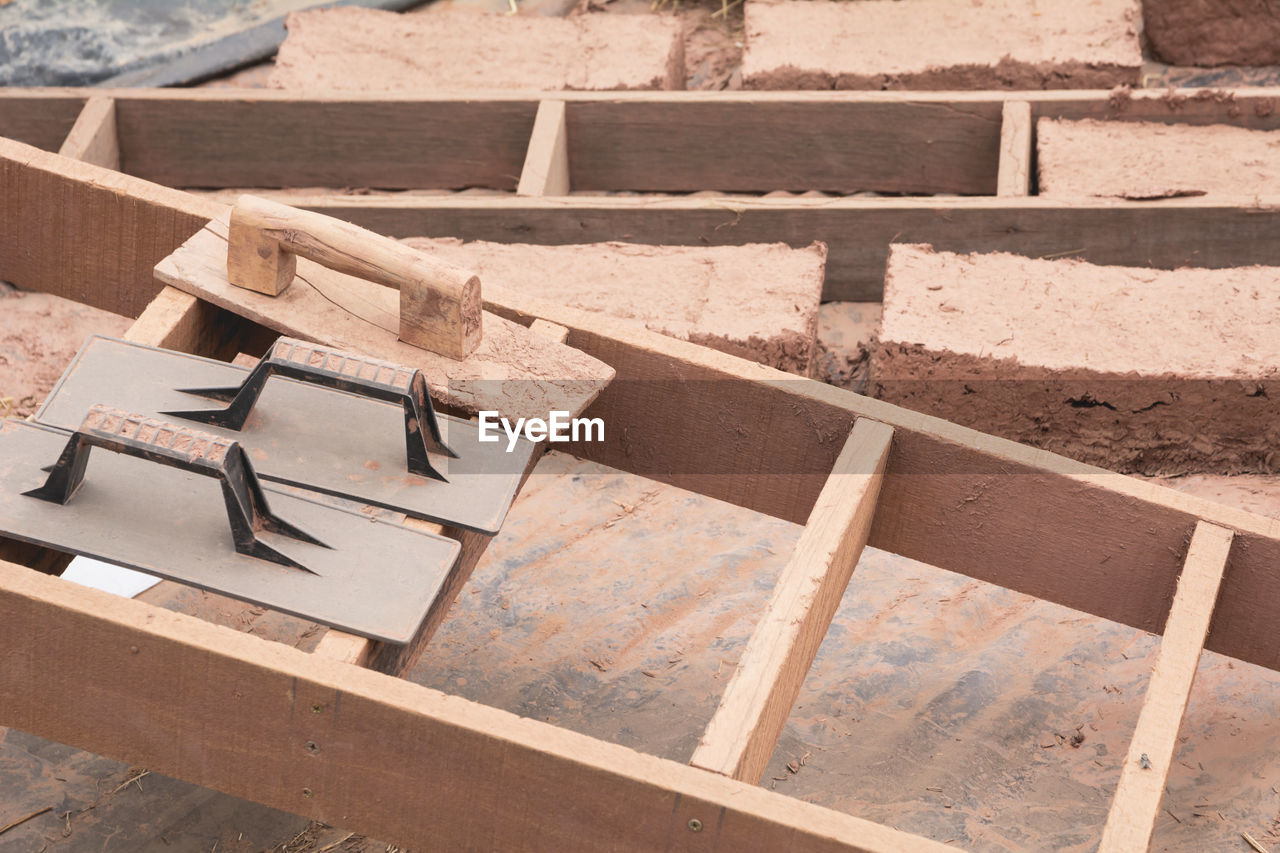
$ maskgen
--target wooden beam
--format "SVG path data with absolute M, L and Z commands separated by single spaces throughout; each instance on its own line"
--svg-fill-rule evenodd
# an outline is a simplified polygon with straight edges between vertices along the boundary
M 1189 700 L 1192 686 L 1231 550 L 1233 531 L 1201 521 L 1196 527 L 1165 628 L 1156 661 L 1103 832 L 1099 853 L 1124 853 L 1147 849 L 1158 816 L 1182 718 Z
M 942 853 L 951 847 L 733 780 L 606 742 L 179 614 L 0 563 L 0 721 L 13 728 L 413 849 L 643 851 L 684 849 L 857 851 Z
M 997 185 L 997 195 L 1003 197 L 1030 196 L 1031 180 L 1031 167 L 1033 151 L 1033 130 L 1030 105 L 1029 101 L 1009 99 L 1004 102 L 1002 113 L 999 170 Z
M 659 245 L 737 245 L 756 242 L 784 242 L 800 248 L 822 240 L 828 247 L 823 300 L 879 301 L 891 242 L 928 242 L 940 251 L 1017 253 L 1031 257 L 1065 256 L 1102 264 L 1138 265 L 1169 269 L 1185 266 L 1224 268 L 1245 264 L 1280 265 L 1280 197 L 1230 201 L 1189 198 L 1144 202 L 1040 198 L 899 198 L 621 197 L 577 196 L 561 198 L 294 195 L 288 201 L 396 237 L 426 236 L 495 241 L 556 244 L 618 240 Z
M 565 119 L 565 102 L 561 100 L 542 100 L 539 105 L 517 191 L 519 196 L 567 196 L 570 191 L 570 168 L 567 151 L 567 137 Z
M 893 435 L 892 427 L 861 417 L 856 423 L 814 507 L 790 560 L 780 575 L 771 600 L 750 639 L 712 719 L 692 757 L 690 764 L 754 784 L 759 782 L 868 539 Z
M 86 99 L 84 89 L 42 89 L 21 87 L 11 88 L 0 87 L 0 137 L 24 143 L 48 151 L 57 151 L 76 122 Z
M 152 267 L 210 220 L 224 211 L 226 206 L 98 167 L 38 150 L 0 138 L 0 246 L 0 278 L 30 290 L 47 292 L 135 318 L 161 289 Z
M 119 171 L 121 162 L 118 142 L 114 99 L 105 96 L 95 95 L 89 98 L 63 143 L 58 153 L 62 156 L 68 157 L 108 169 Z
M 243 92 L 229 98 L 194 98 L 177 91 L 140 98 L 119 95 L 133 90 L 115 90 L 120 143 L 130 173 L 169 186 L 260 188 L 302 186 L 397 189 L 486 187 L 514 191 L 537 109 L 536 101 L 508 97 L 462 100 L 392 98 L 374 101 L 360 98 L 282 99 Z
M 615 100 L 602 98 L 570 100 L 567 105 L 568 153 L 576 189 L 675 192 L 714 190 L 729 192 L 795 191 L 991 194 L 995 193 L 1000 127 L 1000 102 L 992 98 L 950 103 L 906 93 L 896 101 L 777 98 L 774 93 L 752 93 L 732 98 Z
M 366 638 L 346 633 L 336 629 L 328 629 L 321 637 L 312 653 L 321 657 L 358 666 L 367 666 L 374 642 Z

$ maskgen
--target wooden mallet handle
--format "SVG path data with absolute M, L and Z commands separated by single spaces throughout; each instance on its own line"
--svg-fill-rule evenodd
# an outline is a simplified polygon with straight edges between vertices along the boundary
M 274 296 L 285 290 L 294 279 L 296 255 L 331 269 L 400 290 L 400 340 L 448 357 L 461 360 L 475 351 L 481 340 L 482 297 L 479 277 L 393 240 L 341 220 L 245 194 L 235 202 L 230 219 L 227 271 L 229 281 L 236 286 Z

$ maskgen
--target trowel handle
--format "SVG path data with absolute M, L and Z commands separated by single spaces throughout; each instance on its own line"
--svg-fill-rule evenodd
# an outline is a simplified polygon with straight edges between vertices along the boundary
M 440 480 L 446 480 L 431 464 L 427 451 L 434 451 L 453 458 L 457 455 L 445 444 L 421 370 L 287 337 L 279 337 L 239 386 L 210 388 L 180 389 L 185 392 L 229 402 L 225 409 L 170 411 L 161 414 L 239 431 L 244 427 L 269 378 L 275 375 L 332 388 L 359 396 L 401 404 L 404 412 L 408 472 Z
M 331 269 L 400 290 L 400 339 L 449 358 L 464 359 L 477 349 L 481 340 L 482 298 L 479 277 L 399 242 L 338 219 L 245 194 L 235 202 L 230 219 L 227 273 L 231 284 L 275 297 L 293 282 L 297 255 Z
M 235 546 L 238 552 L 295 568 L 310 570 L 257 539 L 257 531 L 266 530 L 325 547 L 318 539 L 272 514 L 255 472 L 240 444 L 234 440 L 101 405 L 93 405 L 80 426 L 70 437 L 43 486 L 24 493 L 28 496 L 63 505 L 72 499 L 83 483 L 91 449 L 97 447 L 220 480 Z

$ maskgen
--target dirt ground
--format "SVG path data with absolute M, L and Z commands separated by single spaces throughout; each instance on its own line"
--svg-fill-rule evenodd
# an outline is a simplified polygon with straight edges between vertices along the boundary
M 781 792 L 972 850 L 1087 849 L 1096 844 L 1157 647 L 1154 636 L 873 549 L 864 554 L 762 783 Z M 797 526 L 561 454 L 549 454 L 527 484 L 502 531 L 412 675 L 415 682 L 679 761 L 688 760 L 800 530 Z M 0 851 L 218 851 L 292 853 L 395 850 L 386 844 L 14 731 L 0 731 L 0 825 L 40 812 L 0 835 Z M 1280 675 L 1206 652 L 1187 715 L 1154 849 L 1242 849 L 1241 830 L 1267 845 L 1280 842 Z M 88 331 L 121 332 L 124 319 L 58 300 L 30 295 L 0 302 L 0 340 L 28 339 L 31 318 L 8 307 L 40 305 L 41 353 L 0 365 L 0 381 L 41 396 Z M 321 633 L 315 625 L 164 581 L 141 598 L 277 641 L 311 649 Z M 1280 518 L 1280 477 L 1193 477 L 1166 484 Z M 855 368 L 878 305 L 824 305 L 820 334 L 831 357 Z

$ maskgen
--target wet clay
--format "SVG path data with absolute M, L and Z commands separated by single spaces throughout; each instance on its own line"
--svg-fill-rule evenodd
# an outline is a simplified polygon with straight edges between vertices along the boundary
M 1269 327 L 1280 306 L 1280 268 L 1158 270 L 1094 265 L 1074 259 L 1037 260 L 1010 254 L 952 254 L 917 245 L 892 246 L 885 281 L 884 315 L 871 362 L 872 393 L 882 399 L 1114 470 L 1152 474 L 1270 472 L 1280 437 L 1280 340 Z
M 1194 195 L 1217 195 L 1254 196 L 1280 193 L 1280 131 L 1253 130 L 1227 125 L 1194 125 L 1120 121 L 1039 119 L 1036 127 L 1039 195 L 1050 196 L 1108 196 L 1139 200 Z
M 1162 61 L 1176 65 L 1208 66 L 1227 65 L 1280 65 L 1280 7 L 1271 0 L 1143 0 L 1144 30 L 1152 51 Z
M 128 318 L 48 294 L 15 292 L 0 283 L 0 416 L 25 417 L 34 413 L 52 388 L 87 337 L 93 333 L 122 336 L 132 322 Z
M 279 88 L 333 92 L 407 92 L 415 94 L 450 89 L 561 90 L 683 89 L 685 78 L 682 25 L 670 16 L 586 15 L 564 18 L 450 12 L 408 16 L 384 11 L 345 7 L 294 13 L 287 18 L 288 35 L 280 48 L 268 85 Z
M 1046 0 L 904 0 L 862 0 L 853 3 L 824 0 L 748 0 L 745 5 L 746 45 L 743 66 L 743 87 L 759 89 L 986 89 L 1102 88 L 1138 83 L 1142 59 L 1138 36 L 1138 4 L 1132 0 L 1073 0 L 1059 3 Z
M 794 373 L 807 375 L 813 362 L 817 319 L 825 268 L 826 246 L 818 242 L 799 250 L 780 243 L 717 247 L 648 246 L 615 242 L 551 246 L 468 242 L 447 238 L 409 238 L 406 242 L 443 260 L 477 272 L 482 282 L 553 302 L 644 323 L 649 329 Z

